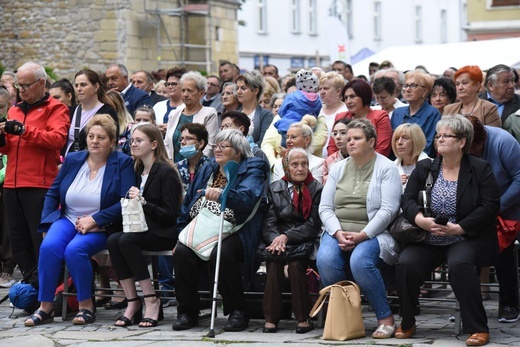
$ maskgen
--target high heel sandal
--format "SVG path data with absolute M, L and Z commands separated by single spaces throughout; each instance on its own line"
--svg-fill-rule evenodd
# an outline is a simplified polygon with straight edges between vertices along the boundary
M 158 318 L 157 320 L 147 317 L 142 318 L 139 325 L 140 328 L 148 328 L 155 327 L 158 325 L 158 321 L 162 321 L 164 318 L 163 308 L 160 299 L 157 294 L 151 294 L 147 295 L 144 295 L 143 298 L 148 298 L 155 297 L 156 299 L 155 303 L 159 302 L 159 313 Z M 147 323 L 151 325 L 141 325 L 141 323 Z
M 127 316 L 121 315 L 118 319 L 117 317 L 116 323 L 114 323 L 115 326 L 122 327 L 127 327 L 137 323 L 141 321 L 143 316 L 142 311 L 143 306 L 141 302 L 139 310 L 135 312 L 133 316 L 131 318 L 125 317 Z M 140 301 L 139 297 L 135 297 L 137 298 L 127 299 L 127 303 L 128 302 Z M 119 325 L 118 326 L 117 321 L 122 321 L 124 324 Z

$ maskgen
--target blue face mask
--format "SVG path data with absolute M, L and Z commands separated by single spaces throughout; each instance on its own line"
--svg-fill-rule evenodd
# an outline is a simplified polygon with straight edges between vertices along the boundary
M 184 157 L 190 159 L 195 156 L 198 152 L 198 149 L 197 149 L 195 144 L 191 145 L 181 146 L 179 153 Z

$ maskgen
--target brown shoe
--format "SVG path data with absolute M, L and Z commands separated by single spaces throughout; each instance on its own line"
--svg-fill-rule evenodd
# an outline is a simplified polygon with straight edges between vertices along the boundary
M 481 346 L 485 345 L 489 342 L 490 336 L 489 338 L 489 333 L 475 333 L 468 337 L 466 341 L 466 345 L 469 346 Z
M 394 337 L 398 339 L 407 339 L 411 337 L 415 334 L 416 330 L 416 325 L 413 325 L 410 329 L 404 330 L 403 331 L 401 327 L 397 328 L 397 329 L 394 334 Z

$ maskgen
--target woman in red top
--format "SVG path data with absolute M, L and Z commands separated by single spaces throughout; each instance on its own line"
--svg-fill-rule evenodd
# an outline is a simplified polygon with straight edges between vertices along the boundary
M 355 119 L 368 119 L 374 127 L 377 133 L 377 141 L 375 147 L 375 151 L 387 157 L 390 153 L 391 149 L 391 144 L 392 130 L 390 120 L 387 112 L 382 110 L 371 110 L 370 103 L 372 99 L 372 91 L 368 83 L 361 79 L 354 79 L 345 85 L 342 91 L 342 99 L 345 103 L 349 111 L 338 114 L 335 118 L 334 125 L 339 120 L 344 118 Z M 338 149 L 332 137 L 328 144 L 327 151 L 329 156 L 335 153 Z

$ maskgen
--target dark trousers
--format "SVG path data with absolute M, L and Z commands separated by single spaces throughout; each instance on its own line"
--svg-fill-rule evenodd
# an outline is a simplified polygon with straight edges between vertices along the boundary
M 499 262 L 495 267 L 497 278 L 499 285 L 499 307 L 510 306 L 517 308 L 519 308 L 519 296 L 518 273 L 518 264 L 515 263 L 514 254 L 514 242 L 500 253 Z
M 306 273 L 308 265 L 308 260 L 303 258 L 293 260 L 288 262 L 288 272 L 291 291 L 291 303 L 294 314 L 297 321 L 307 321 L 311 308 L 311 303 L 308 291 L 308 283 Z M 263 305 L 263 311 L 266 322 L 278 324 L 282 316 L 283 307 L 282 296 L 284 277 L 284 267 L 285 263 L 274 261 L 267 262 L 267 279 L 264 292 Z
M 9 234 L 9 229 L 7 223 L 4 205 L 3 199 L 0 198 L 0 244 L 1 242 L 0 251 L 0 273 L 6 273 L 12 275 L 14 271 L 16 264 L 12 258 L 12 254 L 11 245 Z M 3 193 L 3 189 L 0 185 L 0 193 Z
M 147 257 L 143 255 L 142 250 L 155 251 L 171 250 L 176 245 L 177 239 L 164 238 L 156 235 L 149 231 L 142 233 L 128 233 L 118 232 L 111 235 L 108 239 L 107 244 L 113 267 L 118 278 L 122 280 L 132 278 L 137 281 L 145 280 L 150 278 L 147 263 Z
M 205 261 L 200 258 L 189 248 L 178 242 L 174 257 L 174 264 L 176 283 L 176 297 L 178 302 L 178 306 L 177 310 L 178 314 L 186 314 L 192 317 L 197 317 L 199 313 L 200 297 L 197 290 L 202 272 L 202 268 L 209 265 L 209 270 L 211 281 L 210 289 L 213 290 L 213 283 L 216 261 L 217 247 L 214 248 L 209 261 Z M 236 233 L 223 240 L 220 263 L 219 280 L 218 290 L 222 297 L 224 310 L 224 316 L 236 310 L 246 310 L 245 303 L 241 272 L 241 265 L 244 260 L 244 252 L 242 242 L 240 238 Z
M 435 268 L 446 261 L 448 266 L 449 281 L 455 295 L 460 304 L 461 315 L 464 333 L 469 334 L 480 332 L 488 333 L 487 318 L 481 296 L 479 275 L 480 269 L 477 264 L 477 255 L 475 250 L 466 240 L 447 246 L 435 246 L 423 244 L 410 244 L 405 247 L 399 258 L 396 269 L 396 283 L 402 319 L 401 326 L 403 330 L 410 329 L 415 323 L 414 309 L 418 300 L 421 286 Z
M 40 245 L 43 239 L 41 234 L 37 232 L 37 228 L 40 222 L 44 200 L 47 189 L 35 188 L 18 188 L 14 189 L 4 188 L 4 196 L 5 212 L 7 219 L 10 236 L 13 260 L 19 267 L 23 274 L 37 266 L 38 262 Z

